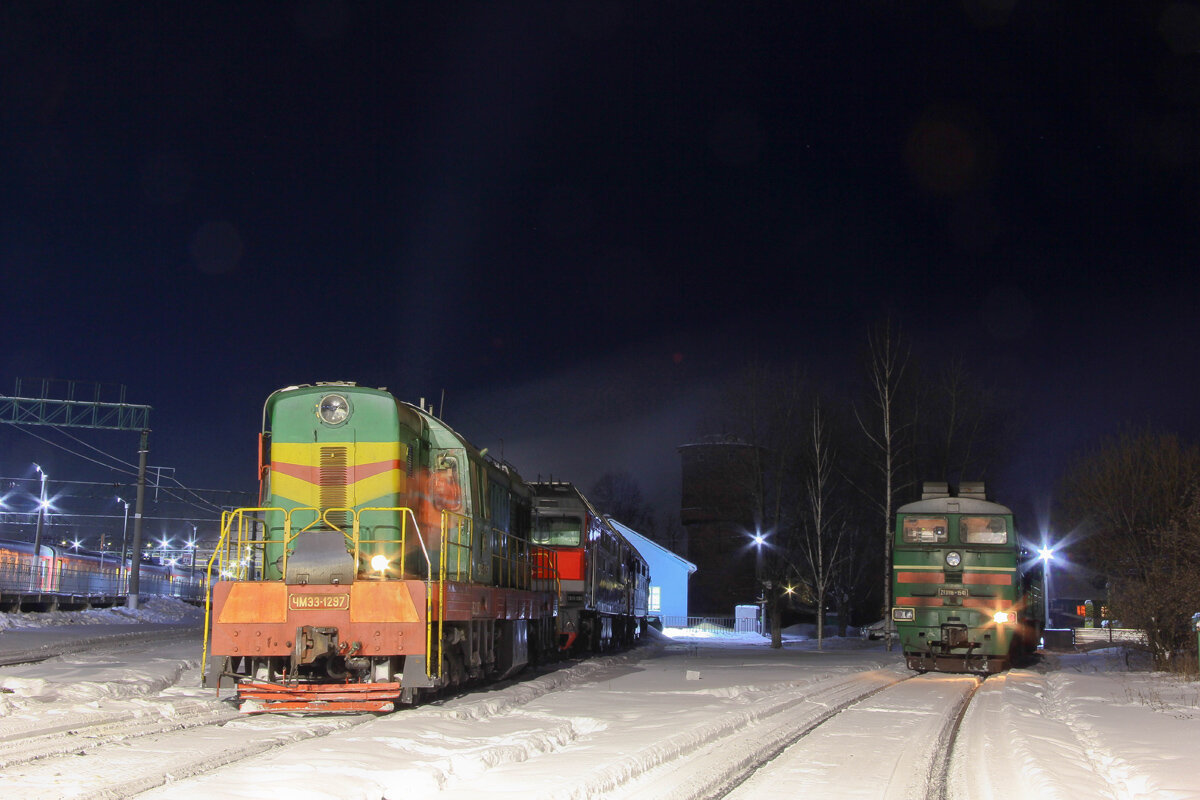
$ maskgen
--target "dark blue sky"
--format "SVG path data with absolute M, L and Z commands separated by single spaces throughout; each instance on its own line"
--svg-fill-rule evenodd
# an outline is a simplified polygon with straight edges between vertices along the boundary
M 1071 449 L 1124 423 L 1150 423 L 1196 435 L 1195 372 L 1200 331 L 1196 260 L 1200 227 L 1200 7 L 1196 2 L 1095 3 L 976 0 L 930 4 L 878 1 L 827 3 L 143 3 L 17 2 L 0 8 L 0 258 L 7 280 L 0 379 L 47 377 L 126 384 L 130 402 L 153 405 L 152 463 L 171 465 L 186 485 L 231 488 L 252 483 L 262 400 L 283 384 L 344 379 L 385 386 L 404 399 L 445 397 L 446 418 L 483 447 L 502 448 L 523 472 L 590 481 L 608 469 L 629 469 L 657 499 L 678 488 L 676 445 L 691 436 L 705 398 L 735 366 L 755 358 L 798 362 L 848 392 L 867 326 L 890 312 L 928 358 L 963 351 L 1019 398 L 1023 440 L 1005 480 L 1013 493 L 1045 490 Z M 24 472 L 38 441 L 5 429 L 4 474 Z M 71 457 L 44 455 L 62 476 L 75 468 Z

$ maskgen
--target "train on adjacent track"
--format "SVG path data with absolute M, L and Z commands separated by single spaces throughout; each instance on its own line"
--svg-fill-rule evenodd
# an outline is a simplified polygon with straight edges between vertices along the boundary
M 109 605 L 124 601 L 131 565 L 127 557 L 122 565 L 120 555 L 82 550 L 50 544 L 39 545 L 35 556 L 35 546 L 28 542 L 0 540 L 0 611 L 73 609 Z M 167 596 L 193 603 L 203 602 L 204 580 L 202 572 L 178 564 L 143 561 L 139 567 L 139 596 Z
M 592 652 L 630 643 L 640 633 L 637 629 L 648 616 L 649 570 L 644 559 L 572 483 L 548 481 L 535 483 L 534 544 L 552 550 L 559 592 L 558 611 L 559 649 L 575 652 Z
M 926 483 L 921 500 L 898 508 L 893 542 L 891 615 L 908 668 L 921 672 L 932 670 L 989 674 L 1002 671 L 1035 651 L 1041 637 L 1044 608 L 1040 571 L 1033 569 L 1017 535 L 1012 509 L 987 500 L 983 483 L 963 483 L 954 497 L 945 483 Z
M 526 482 L 511 465 L 480 451 L 423 406 L 401 402 L 385 390 L 338 382 L 285 387 L 271 394 L 265 402 L 259 447 L 260 505 L 223 513 L 221 541 L 208 568 L 213 581 L 205 632 L 206 684 L 233 678 L 243 711 L 387 711 L 441 690 L 512 675 L 529 664 L 570 652 L 602 649 L 632 642 L 644 627 L 649 576 L 645 561 L 591 508 L 586 536 L 568 544 L 548 541 L 534 515 L 539 487 Z M 577 602 L 577 595 L 598 599 L 590 605 Z

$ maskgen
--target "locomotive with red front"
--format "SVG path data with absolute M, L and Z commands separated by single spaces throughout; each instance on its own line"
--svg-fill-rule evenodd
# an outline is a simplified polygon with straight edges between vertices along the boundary
M 551 551 L 555 574 L 559 581 L 558 635 L 560 648 L 573 652 L 595 652 L 631 644 L 640 636 L 647 616 L 649 584 L 649 571 L 645 560 L 572 483 L 551 481 L 532 484 L 535 494 L 534 543 Z

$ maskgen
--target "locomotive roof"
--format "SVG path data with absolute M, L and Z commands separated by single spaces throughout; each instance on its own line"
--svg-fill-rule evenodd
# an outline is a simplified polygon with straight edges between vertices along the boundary
M 1000 515 L 1013 513 L 1008 507 L 989 501 L 963 497 L 942 497 L 912 502 L 897 508 L 897 513 L 910 514 L 931 513 L 943 513 L 991 514 Z

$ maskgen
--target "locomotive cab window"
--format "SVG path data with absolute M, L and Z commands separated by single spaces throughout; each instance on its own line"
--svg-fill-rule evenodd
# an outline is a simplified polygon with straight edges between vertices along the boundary
M 534 543 L 544 545 L 577 547 L 581 545 L 582 519 L 576 516 L 539 516 L 536 521 L 536 528 L 533 538 Z
M 460 482 L 458 457 L 451 455 L 438 455 L 436 462 L 436 466 L 433 472 L 431 492 L 436 508 L 457 511 L 462 510 L 462 489 Z
M 946 517 L 918 517 L 910 516 L 903 519 L 903 542 L 908 543 L 946 543 L 948 526 Z
M 961 542 L 968 544 L 1005 544 L 1007 540 L 1007 524 L 1004 516 L 961 516 L 959 522 L 959 538 Z

